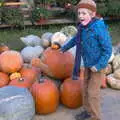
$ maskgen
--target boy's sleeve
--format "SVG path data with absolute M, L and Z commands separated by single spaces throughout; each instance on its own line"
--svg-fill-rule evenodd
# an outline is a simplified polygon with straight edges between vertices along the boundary
M 75 46 L 76 42 L 76 36 L 73 37 L 73 38 L 68 41 L 64 44 L 63 45 L 60 50 L 63 52 L 64 52 L 71 48 Z
M 102 23 L 98 25 L 97 26 L 98 40 L 101 47 L 101 56 L 98 62 L 95 66 L 97 70 L 98 71 L 106 67 L 108 63 L 108 61 L 112 53 L 112 47 L 111 38 L 108 31 L 107 26 L 105 26 L 104 22 L 100 22 Z

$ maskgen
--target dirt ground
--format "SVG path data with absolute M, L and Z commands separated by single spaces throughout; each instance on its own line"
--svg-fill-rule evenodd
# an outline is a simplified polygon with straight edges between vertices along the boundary
M 108 88 L 106 89 L 101 90 L 101 97 L 102 99 L 101 98 L 102 114 L 102 120 L 120 120 L 120 91 L 116 90 L 113 90 Z M 75 118 L 74 118 L 76 114 L 80 113 L 82 110 L 82 106 L 81 108 L 73 109 L 66 108 L 65 106 L 61 105 L 60 105 L 57 110 L 57 111 L 51 114 L 45 115 L 34 115 L 36 116 L 32 119 L 35 120 L 75 120 Z

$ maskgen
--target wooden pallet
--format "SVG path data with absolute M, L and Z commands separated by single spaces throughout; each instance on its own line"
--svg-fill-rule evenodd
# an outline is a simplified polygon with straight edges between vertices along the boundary
M 75 22 L 75 21 L 67 19 L 68 18 L 64 18 L 62 19 L 49 19 L 44 23 L 41 24 L 37 23 L 33 24 L 36 26 L 43 25 L 48 25 L 61 24 L 74 24 Z M 13 26 L 11 25 L 1 24 L 0 26 L 1 30 L 3 28 L 8 28 Z M 32 25 L 31 21 L 27 20 L 25 22 L 24 20 L 24 25 L 27 26 L 32 26 Z

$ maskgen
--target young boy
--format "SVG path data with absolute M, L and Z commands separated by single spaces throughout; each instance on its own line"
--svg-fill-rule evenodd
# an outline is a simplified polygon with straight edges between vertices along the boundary
M 67 51 L 67 50 L 76 45 L 77 49 L 76 50 L 75 64 L 74 66 L 72 78 L 73 80 L 77 80 L 78 79 L 80 66 L 81 60 L 81 56 L 83 59 L 85 70 L 85 76 L 83 94 L 83 104 L 84 110 L 81 114 L 77 115 L 76 116 L 76 120 L 83 120 L 91 118 L 89 119 L 92 120 L 101 120 L 100 105 L 100 91 L 101 83 L 103 76 L 104 73 L 103 72 L 104 68 L 107 66 L 108 62 L 109 59 L 112 53 L 112 48 L 111 39 L 107 28 L 103 20 L 96 17 L 96 5 L 94 1 L 92 0 L 82 0 L 78 3 L 77 7 L 78 19 L 80 23 L 79 25 L 78 23 L 78 32 L 75 37 L 74 37 L 68 42 L 63 45 L 60 50 L 63 52 Z

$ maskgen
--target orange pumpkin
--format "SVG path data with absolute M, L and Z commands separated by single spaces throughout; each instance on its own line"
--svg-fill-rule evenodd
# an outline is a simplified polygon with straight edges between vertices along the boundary
M 50 113 L 55 112 L 59 104 L 59 92 L 55 84 L 55 83 L 50 80 L 43 78 L 42 78 L 39 82 L 37 81 L 33 84 L 30 90 L 33 96 L 35 101 L 35 105 L 36 113 L 42 114 L 46 114 Z
M 71 76 L 73 68 L 74 62 L 74 58 L 70 52 L 61 53 L 59 50 L 53 50 L 53 49 L 49 47 L 50 48 L 48 48 L 45 50 L 41 59 L 43 63 L 47 65 L 49 69 L 53 76 L 51 76 L 59 79 L 64 79 Z M 44 70 L 43 71 L 44 73 Z
M 0 87 L 2 87 L 8 84 L 9 80 L 9 77 L 6 73 L 0 72 Z
M 22 68 L 20 71 L 21 76 L 28 79 L 31 83 L 34 83 L 35 82 L 37 77 L 37 73 L 34 69 L 30 68 Z
M 24 88 L 29 88 L 33 85 L 32 84 L 28 78 L 26 78 L 20 77 L 22 78 L 17 78 L 12 80 L 9 84 L 10 85 L 19 87 Z
M 64 81 L 60 87 L 60 98 L 62 103 L 66 106 L 70 108 L 77 108 L 81 106 L 82 106 L 82 92 L 81 81 L 79 80 L 73 80 L 70 78 L 69 78 L 65 80 Z
M 19 52 L 11 50 L 7 51 L 6 51 L 0 54 L 0 65 L 1 71 L 8 73 L 11 73 L 16 72 L 21 69 L 22 65 L 23 65 L 23 61 L 22 57 Z

